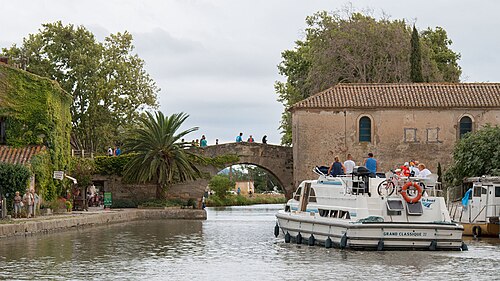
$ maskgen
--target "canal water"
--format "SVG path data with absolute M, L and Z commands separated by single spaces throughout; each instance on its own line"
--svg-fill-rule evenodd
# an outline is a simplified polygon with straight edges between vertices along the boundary
M 275 221 L 274 215 L 281 205 L 259 205 L 254 206 L 219 208 L 207 208 L 208 219 L 204 221 L 140 221 L 8 239 L 0 239 L 0 279 L 5 280 L 262 280 L 468 280 L 498 280 L 500 276 L 500 243 L 498 239 L 466 239 L 470 251 L 456 252 L 393 251 L 388 252 L 340 250 L 284 243 L 283 236 L 274 239 L 273 232 Z

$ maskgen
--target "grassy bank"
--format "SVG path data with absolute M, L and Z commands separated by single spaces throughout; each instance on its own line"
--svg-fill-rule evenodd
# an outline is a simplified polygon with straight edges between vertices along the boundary
M 256 204 L 275 204 L 286 203 L 286 198 L 283 196 L 274 196 L 258 195 L 251 197 L 244 196 L 240 195 L 228 195 L 223 199 L 213 195 L 207 199 L 206 204 L 208 207 L 229 206 L 253 205 Z

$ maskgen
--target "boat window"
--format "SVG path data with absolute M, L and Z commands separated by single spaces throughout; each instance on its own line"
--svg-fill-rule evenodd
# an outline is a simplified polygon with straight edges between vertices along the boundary
M 343 210 L 339 211 L 339 218 L 346 219 L 350 219 L 350 215 L 348 211 L 341 211 Z
M 351 217 L 350 218 L 350 213 L 347 211 L 344 216 L 343 218 L 346 219 L 350 219 Z
M 309 202 L 317 202 L 316 200 L 316 196 L 314 188 L 311 188 L 309 198 Z
M 295 200 L 299 201 L 301 192 L 301 187 L 299 187 L 295 193 L 294 197 L 294 201 Z
M 337 210 L 332 210 L 330 216 L 331 217 L 336 218 L 338 214 L 339 211 Z
M 476 197 L 480 197 L 481 195 L 481 187 L 479 186 L 475 186 L 473 190 L 473 196 Z
M 371 120 L 369 117 L 365 116 L 359 119 L 359 142 L 371 142 Z
M 459 130 L 459 134 L 460 138 L 463 138 L 464 135 L 472 131 L 472 120 L 470 117 L 466 116 L 465 116 L 460 119 Z
M 500 197 L 500 186 L 495 186 L 495 197 Z
M 318 209 L 318 211 L 321 217 L 327 217 L 329 216 L 329 212 L 331 211 L 323 209 Z

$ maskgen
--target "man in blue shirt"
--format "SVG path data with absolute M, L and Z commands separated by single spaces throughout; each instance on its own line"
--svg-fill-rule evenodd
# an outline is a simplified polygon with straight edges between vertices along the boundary
M 236 137 L 236 142 L 242 142 L 242 137 L 243 133 L 240 133 L 239 136 Z
M 371 172 L 371 176 L 374 177 L 375 177 L 377 169 L 377 160 L 373 158 L 373 153 L 368 153 L 368 157 L 365 161 L 365 167 Z

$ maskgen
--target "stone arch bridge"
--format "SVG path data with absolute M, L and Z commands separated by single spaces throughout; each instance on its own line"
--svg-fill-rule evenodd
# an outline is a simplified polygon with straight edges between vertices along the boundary
M 208 157 L 213 157 L 227 155 L 237 155 L 239 159 L 237 162 L 227 163 L 222 169 L 235 164 L 251 164 L 263 168 L 277 179 L 282 187 L 286 197 L 290 199 L 294 190 L 293 171 L 293 155 L 291 147 L 287 147 L 275 145 L 256 143 L 240 142 L 242 143 L 231 143 L 208 146 L 200 150 L 202 155 Z M 169 197 L 184 198 L 201 198 L 208 184 L 209 179 L 199 179 L 195 181 L 190 181 L 172 186 L 168 191 Z M 211 177 L 217 174 L 222 168 L 209 166 L 201 168 L 203 172 L 208 172 Z

